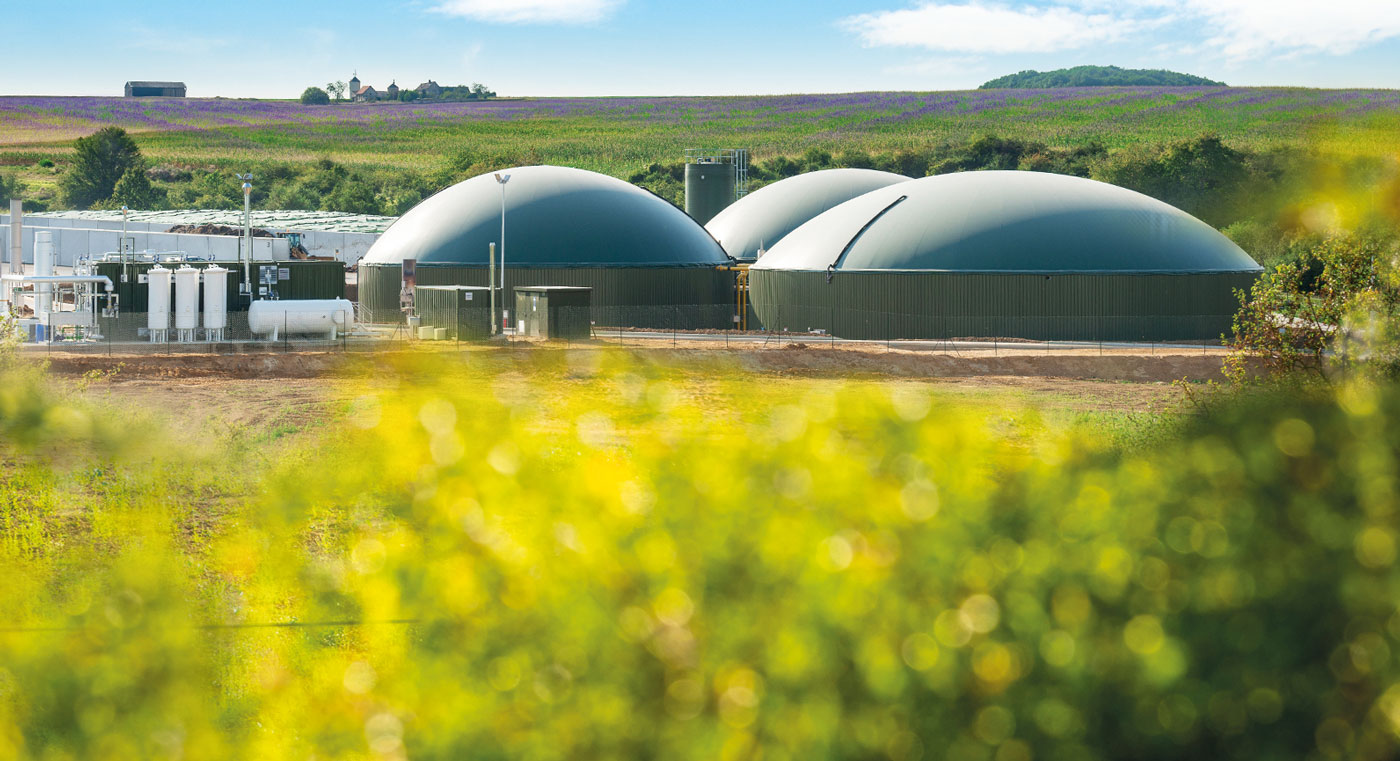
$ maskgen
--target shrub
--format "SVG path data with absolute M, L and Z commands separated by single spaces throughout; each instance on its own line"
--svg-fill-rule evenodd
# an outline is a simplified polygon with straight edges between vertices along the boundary
M 124 205 L 131 209 L 154 209 L 160 207 L 161 194 L 152 186 L 146 173 L 141 167 L 132 167 L 119 179 L 110 198 L 98 205 L 108 208 L 119 208 Z
M 25 183 L 16 176 L 12 174 L 0 173 L 0 202 L 5 202 L 5 208 L 8 209 L 8 199 L 19 199 L 23 197 L 25 190 Z
M 330 103 L 330 96 L 326 91 L 318 87 L 312 86 L 305 89 L 299 98 L 302 105 L 326 105 Z
M 122 128 L 112 126 L 103 128 L 90 136 L 75 140 L 75 156 L 72 165 L 60 180 L 60 190 L 64 203 L 73 208 L 85 209 L 110 197 L 119 179 L 134 167 L 144 171 L 144 160 L 136 143 Z

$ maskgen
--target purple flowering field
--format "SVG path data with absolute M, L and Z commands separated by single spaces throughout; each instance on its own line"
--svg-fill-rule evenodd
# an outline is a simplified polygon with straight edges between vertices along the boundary
M 489 155 L 510 152 L 532 160 L 565 163 L 606 171 L 674 158 L 686 148 L 749 147 L 757 156 L 801 152 L 809 148 L 887 150 L 988 132 L 1064 145 L 1096 138 L 1113 147 L 1218 132 L 1230 140 L 1261 147 L 1328 141 L 1347 153 L 1381 152 L 1400 135 L 1400 90 L 1202 87 L 1198 88 L 1083 88 L 912 93 L 880 92 L 821 95 L 694 97 L 529 98 L 462 103 L 346 104 L 312 107 L 289 101 L 206 99 L 128 99 L 117 97 L 0 97 L 0 152 L 27 155 L 65 152 L 74 138 L 114 124 L 137 134 L 144 151 L 155 160 L 195 162 L 246 158 L 304 160 L 325 155 L 356 163 L 427 167 L 444 155 L 466 150 Z

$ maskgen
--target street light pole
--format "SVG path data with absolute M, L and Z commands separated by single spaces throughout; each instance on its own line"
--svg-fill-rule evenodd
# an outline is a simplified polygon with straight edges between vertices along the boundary
M 250 302 L 254 292 L 251 278 L 250 267 L 252 255 L 252 244 L 250 198 L 252 188 L 251 181 L 254 176 L 250 173 L 237 175 L 243 181 L 242 188 L 244 196 L 244 214 L 246 259 L 243 251 L 240 251 L 240 259 L 243 265 L 244 273 L 244 292 L 248 294 Z
M 502 332 L 504 332 L 507 321 L 508 310 L 507 306 L 508 302 L 505 286 L 506 279 L 505 238 L 506 185 L 510 178 L 510 173 L 495 173 L 495 178 L 501 189 L 501 222 L 500 285 L 502 300 Z

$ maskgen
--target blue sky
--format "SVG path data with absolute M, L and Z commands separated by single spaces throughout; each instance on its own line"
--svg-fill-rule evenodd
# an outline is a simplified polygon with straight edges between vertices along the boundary
M 1061 0 L 1017 3 L 976 0 L 713 0 L 703 3 L 650 0 L 245 0 L 235 4 L 153 0 L 131 4 L 44 0 L 6 9 L 7 38 L 0 94 L 117 95 L 126 79 L 174 79 L 188 82 L 191 96 L 294 97 L 305 87 L 358 74 L 365 84 L 411 86 L 430 77 L 442 84 L 483 82 L 504 95 L 685 95 L 964 89 L 1005 73 L 1088 63 L 1181 70 L 1239 85 L 1291 85 L 1321 87 L 1400 87 L 1400 0 Z

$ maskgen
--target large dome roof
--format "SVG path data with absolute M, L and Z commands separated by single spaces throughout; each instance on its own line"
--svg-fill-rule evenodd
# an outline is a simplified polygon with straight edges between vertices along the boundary
M 897 183 L 909 181 L 908 177 L 888 172 L 867 169 L 845 168 L 811 172 L 781 180 L 756 190 L 724 209 L 707 224 L 706 228 L 724 248 L 727 254 L 735 259 L 751 261 L 757 258 L 760 249 L 770 249 L 790 232 L 825 211 L 868 192 Z
M 714 266 L 728 261 L 719 245 L 686 214 L 659 197 L 624 181 L 589 171 L 555 166 L 531 166 L 501 170 L 511 176 L 505 188 L 506 256 L 508 266 L 569 267 L 625 266 L 630 267 Z M 488 265 L 488 244 L 500 241 L 502 190 L 492 174 L 484 174 L 452 186 L 419 203 L 385 231 L 362 260 L 370 264 L 397 264 L 408 258 L 431 264 Z
M 1121 273 L 1252 272 L 1261 269 L 1242 249 L 1205 223 L 1172 206 L 1124 188 L 1072 176 L 1020 171 L 980 171 L 928 177 L 876 190 L 831 209 L 793 231 L 754 265 L 754 269 L 823 271 L 834 264 L 836 271 L 1093 272 Z

